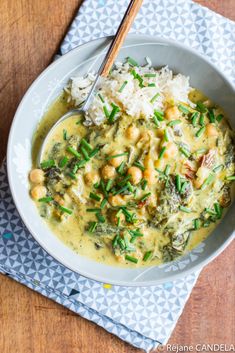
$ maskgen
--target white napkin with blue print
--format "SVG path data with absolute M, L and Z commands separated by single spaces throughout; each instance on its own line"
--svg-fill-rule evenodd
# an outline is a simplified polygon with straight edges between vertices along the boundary
M 104 285 L 76 274 L 56 261 L 42 249 L 29 233 L 19 216 L 12 199 L 7 180 L 5 163 L 0 170 L 0 272 L 18 281 L 63 305 L 84 317 L 96 323 L 131 344 L 148 352 L 161 344 L 166 344 L 172 332 L 197 279 L 199 273 L 194 273 L 176 281 L 157 286 L 136 288 Z M 219 15 L 188 0 L 145 0 L 142 7 L 131 30 L 133 32 L 162 36 L 174 39 L 192 47 L 208 57 L 224 72 L 231 81 L 235 83 L 235 23 Z M 103 36 L 114 34 L 128 4 L 129 0 L 84 0 L 61 47 L 62 55 L 78 45 Z M 175 267 L 168 267 L 172 272 Z

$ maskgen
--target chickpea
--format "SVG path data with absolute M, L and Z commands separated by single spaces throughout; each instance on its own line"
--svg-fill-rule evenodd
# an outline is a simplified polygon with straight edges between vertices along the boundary
M 164 153 L 163 158 L 173 158 L 177 155 L 178 151 L 177 146 L 173 143 L 175 142 L 169 142 L 163 145 L 167 148 L 166 149 Z
M 29 175 L 29 178 L 32 183 L 38 184 L 43 182 L 44 180 L 44 174 L 43 170 L 39 169 L 35 169 L 31 170 L 31 171 Z
M 209 123 L 206 127 L 206 135 L 209 137 L 217 137 L 218 135 L 218 131 L 216 127 L 216 126 L 211 123 Z
M 113 206 L 118 206 L 125 205 L 126 202 L 125 201 L 122 196 L 118 195 L 113 195 L 115 196 L 110 196 L 108 199 L 109 203 Z
M 165 115 L 166 119 L 171 120 L 179 119 L 181 116 L 181 114 L 179 110 L 176 106 L 172 106 L 174 107 L 170 107 L 165 110 Z
M 125 155 L 124 155 L 122 156 L 121 156 L 109 159 L 109 164 L 116 168 L 125 160 Z M 121 151 L 115 151 L 111 153 L 110 156 L 118 155 L 124 153 Z
M 142 171 L 137 167 L 133 166 L 129 168 L 127 172 L 129 176 L 130 175 L 131 176 L 131 180 L 134 185 L 138 184 L 141 181 L 142 177 Z
M 33 198 L 33 199 L 37 200 L 46 196 L 47 192 L 47 191 L 46 187 L 41 185 L 38 185 L 34 187 L 31 190 L 31 195 Z
M 92 185 L 98 182 L 99 182 L 100 177 L 99 177 L 98 173 L 94 172 L 88 172 L 84 175 L 84 179 L 86 184 L 91 186 Z
M 138 139 L 140 133 L 138 128 L 135 126 L 132 125 L 128 127 L 126 131 L 126 137 L 129 139 L 134 141 Z
M 155 179 L 155 170 L 152 168 L 146 168 L 143 174 L 144 174 L 144 179 L 146 179 L 149 185 L 153 185 L 154 184 L 156 180 Z
M 113 179 L 115 177 L 116 173 L 116 171 L 114 167 L 109 165 L 105 165 L 102 169 L 101 173 L 103 178 L 106 179 Z

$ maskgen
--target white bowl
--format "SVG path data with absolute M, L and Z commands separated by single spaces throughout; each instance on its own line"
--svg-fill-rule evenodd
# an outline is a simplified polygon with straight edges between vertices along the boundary
M 91 69 L 96 70 L 104 56 L 104 51 L 110 41 L 110 38 L 102 38 L 76 48 L 53 63 L 38 77 L 27 91 L 18 108 L 12 124 L 8 143 L 7 158 L 7 165 L 10 188 L 17 208 L 25 224 L 39 244 L 51 255 L 65 266 L 87 277 L 100 281 L 117 285 L 140 286 L 153 285 L 181 277 L 191 272 L 199 269 L 210 261 L 224 249 L 234 237 L 234 229 L 235 219 L 234 215 L 235 207 L 231 206 L 225 217 L 213 233 L 202 243 L 192 251 L 175 261 L 164 265 L 133 269 L 126 269 L 104 265 L 77 254 L 67 247 L 54 235 L 40 216 L 36 207 L 29 195 L 28 174 L 31 168 L 31 142 L 38 123 L 51 102 L 57 97 L 70 77 L 78 73 L 83 74 Z M 234 128 L 235 122 L 234 89 L 226 78 L 214 65 L 191 49 L 168 40 L 139 35 L 129 35 L 118 56 L 118 60 L 123 60 L 128 56 L 135 58 L 140 64 L 144 64 L 146 56 L 150 57 L 154 66 L 159 67 L 167 65 L 176 72 L 179 72 L 191 78 L 191 85 L 201 90 L 210 98 L 221 106 L 227 114 Z

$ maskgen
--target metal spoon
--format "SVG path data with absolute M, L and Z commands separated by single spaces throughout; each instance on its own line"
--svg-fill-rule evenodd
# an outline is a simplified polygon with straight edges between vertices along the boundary
M 97 73 L 96 78 L 84 103 L 81 108 L 69 111 L 60 118 L 51 128 L 47 134 L 43 142 L 39 152 L 38 159 L 38 166 L 42 162 L 43 158 L 44 151 L 47 144 L 48 140 L 55 129 L 60 123 L 72 116 L 77 115 L 84 116 L 88 109 L 92 101 L 96 91 L 97 86 L 99 85 L 101 76 L 105 78 L 108 74 L 119 51 L 123 43 L 133 21 L 143 1 L 144 0 L 131 0 L 122 20 L 115 35 L 112 40 L 110 46 L 100 67 Z

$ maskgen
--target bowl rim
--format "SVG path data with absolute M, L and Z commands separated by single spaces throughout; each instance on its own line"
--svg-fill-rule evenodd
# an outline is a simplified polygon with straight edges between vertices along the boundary
M 6 158 L 7 164 L 7 176 L 12 197 L 17 210 L 23 222 L 36 242 L 50 255 L 58 262 L 69 269 L 87 278 L 103 283 L 107 283 L 107 279 L 97 275 L 90 275 L 89 272 L 79 271 L 68 264 L 67 261 L 63 262 L 60 258 L 49 249 L 40 241 L 40 237 L 35 234 L 31 227 L 30 223 L 21 213 L 20 203 L 18 201 L 17 194 L 13 185 L 14 184 L 11 172 L 10 158 L 11 148 L 13 144 L 13 134 L 14 128 L 17 118 L 26 99 L 33 89 L 36 84 L 46 76 L 48 71 L 62 61 L 66 61 L 68 57 L 72 56 L 77 52 L 97 42 L 104 40 L 111 40 L 112 36 L 103 36 L 77 46 L 54 61 L 42 71 L 30 85 L 24 94 L 16 110 L 12 121 L 8 138 Z M 108 283 L 120 286 L 128 286 L 132 287 L 141 286 L 151 286 L 156 285 L 186 277 L 187 275 L 201 271 L 205 266 L 213 260 L 221 253 L 222 253 L 235 237 L 235 231 L 233 231 L 223 243 L 207 257 L 198 264 L 192 263 L 191 267 L 187 269 L 181 269 L 180 273 L 174 273 L 174 272 L 165 279 L 155 279 L 150 281 L 140 282 L 115 281 L 111 280 Z M 131 38 L 144 41 L 147 40 L 154 43 L 158 42 L 164 44 L 175 47 L 177 47 L 189 52 L 205 62 L 215 70 L 220 77 L 224 80 L 231 90 L 235 93 L 235 88 L 231 81 L 226 76 L 218 67 L 206 57 L 200 53 L 186 45 L 174 40 L 162 37 L 135 33 L 128 34 L 127 39 Z M 175 263 L 173 261 L 168 263 Z

